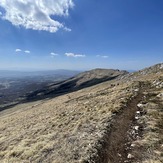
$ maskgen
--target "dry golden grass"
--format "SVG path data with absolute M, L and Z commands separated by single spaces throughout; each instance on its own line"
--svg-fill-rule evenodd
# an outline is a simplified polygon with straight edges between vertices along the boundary
M 140 139 L 136 141 L 137 145 L 142 147 L 144 149 L 143 154 L 143 163 L 159 163 L 163 162 L 163 113 L 162 96 L 159 97 L 158 95 L 163 92 L 162 91 L 163 89 L 156 90 L 152 88 L 152 89 L 145 95 L 149 97 L 145 100 L 143 107 L 142 107 L 146 114 L 139 119 L 139 123 L 145 125 L 143 137 Z
M 41 162 L 52 163 L 72 163 L 83 162 L 89 159 L 91 155 L 96 155 L 99 147 L 98 141 L 103 139 L 104 134 L 110 129 L 108 128 L 110 121 L 114 118 L 114 114 L 120 110 L 127 102 L 131 97 L 136 96 L 138 90 L 140 86 L 138 81 L 144 81 L 148 84 L 150 84 L 154 87 L 156 86 L 151 84 L 156 80 L 161 81 L 162 79 L 162 74 L 149 74 L 149 79 L 147 76 L 134 74 L 132 77 L 127 77 L 121 81 L 106 82 L 98 85 L 52 99 L 23 104 L 16 106 L 9 110 L 0 113 L 0 163 L 27 163 L 31 162 L 37 163 Z M 150 112 L 146 118 L 148 123 L 147 130 L 148 131 L 141 143 L 145 146 L 151 146 L 152 150 L 154 149 L 156 143 L 158 145 L 160 140 L 159 133 L 151 132 L 152 127 L 157 130 L 162 122 L 156 121 L 160 118 L 154 118 L 161 115 L 156 112 Z M 152 161 L 153 157 L 148 159 Z
M 138 84 L 123 84 L 112 87 L 110 83 L 106 81 L 106 83 L 85 89 L 49 100 L 39 102 L 35 103 L 25 104 L 12 108 L 12 112 L 7 111 L 1 115 L 0 124 L 0 158 L 1 162 L 61 162 L 78 162 L 87 159 L 92 151 L 92 147 L 96 145 L 97 141 L 102 138 L 108 124 L 108 120 L 110 120 L 112 116 L 112 112 L 118 111 L 128 98 L 134 95 L 134 91 Z

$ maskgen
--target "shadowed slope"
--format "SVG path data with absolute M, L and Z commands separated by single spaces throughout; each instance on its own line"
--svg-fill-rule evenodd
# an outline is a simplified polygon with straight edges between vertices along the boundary
M 81 73 L 78 75 L 74 76 L 74 77 L 64 81 L 53 84 L 50 85 L 41 90 L 36 91 L 27 95 L 26 99 L 27 101 L 41 99 L 49 97 L 54 97 L 63 94 L 68 93 L 88 87 L 107 81 L 115 79 L 128 73 L 127 71 L 123 71 L 110 69 L 95 69 L 93 70 Z

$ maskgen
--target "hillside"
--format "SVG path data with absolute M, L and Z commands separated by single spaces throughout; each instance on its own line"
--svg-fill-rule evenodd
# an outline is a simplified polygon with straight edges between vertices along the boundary
M 154 162 L 159 163 L 163 162 L 163 73 L 163 64 L 159 64 L 134 73 L 128 74 L 122 71 L 114 70 L 109 71 L 105 70 L 101 73 L 101 70 L 97 69 L 89 72 L 82 73 L 75 77 L 65 81 L 61 84 L 47 86 L 48 90 L 43 90 L 32 97 L 38 96 L 40 92 L 43 96 L 56 90 L 57 94 L 63 93 L 63 95 L 48 99 L 43 99 L 36 101 L 20 104 L 4 111 L 0 112 L 0 161 L 4 163 L 9 162 L 19 163 L 26 162 L 32 162 L 37 163 L 41 162 L 52 163 L 106 163 L 136 162 L 149 163 Z M 64 92 L 70 89 L 70 93 Z
M 69 79 L 57 83 L 51 84 L 47 86 L 42 89 L 40 89 L 31 93 L 27 94 L 26 99 L 27 101 L 32 100 L 32 101 L 35 100 L 58 96 L 62 94 L 68 93 L 79 90 L 84 88 L 89 87 L 93 85 L 98 84 L 102 82 L 112 80 L 118 77 L 120 77 L 128 73 L 127 71 L 123 71 L 110 69 L 95 69 L 85 72 L 81 73 Z

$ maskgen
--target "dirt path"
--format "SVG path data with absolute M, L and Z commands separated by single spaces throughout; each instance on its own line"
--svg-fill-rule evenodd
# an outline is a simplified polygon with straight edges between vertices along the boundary
M 112 127 L 108 142 L 108 150 L 107 148 L 108 154 L 108 163 L 116 163 L 133 162 L 132 158 L 127 158 L 128 156 L 128 152 L 126 149 L 126 145 L 128 142 L 128 132 L 133 122 L 134 122 L 136 111 L 140 110 L 139 109 L 137 106 L 137 104 L 141 101 L 142 97 L 143 97 L 141 93 L 139 93 L 138 96 L 131 100 L 123 110 L 121 114 L 120 112 L 115 119 L 115 120 L 113 123 L 113 127 Z

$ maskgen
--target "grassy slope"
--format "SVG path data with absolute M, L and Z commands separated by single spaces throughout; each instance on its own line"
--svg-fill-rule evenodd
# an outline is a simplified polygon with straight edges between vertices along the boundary
M 123 104 L 125 99 L 132 95 L 133 88 L 126 84 L 121 85 L 112 88 L 109 83 L 105 83 L 105 84 L 73 93 L 47 101 L 40 105 L 32 107 L 24 111 L 6 116 L 3 115 L 0 120 L 1 132 L 0 144 L 1 150 L 0 157 L 1 155 L 1 160 L 5 161 L 7 159 L 18 162 L 30 160 L 36 162 L 42 161 L 49 162 L 53 160 L 60 162 L 75 162 L 75 160 L 79 160 L 86 159 L 89 155 L 89 150 L 95 145 L 98 140 L 102 138 L 105 131 L 105 127 L 108 126 L 108 120 L 111 119 L 112 112 L 119 109 Z M 125 91 L 127 87 L 129 91 Z
M 134 148 L 132 152 L 135 157 L 140 157 L 143 163 L 159 163 L 163 162 L 163 89 L 158 87 L 152 83 L 151 87 L 148 91 L 144 92 L 144 98 L 141 102 L 140 109 L 142 109 L 145 114 L 143 116 L 142 115 L 138 121 L 138 125 L 143 126 L 144 126 L 143 136 L 132 142 L 133 145 L 134 143 Z
M 162 73 L 154 73 L 143 75 L 139 74 L 133 75 L 129 77 L 128 76 L 120 81 L 112 81 L 107 82 L 72 93 L 51 99 L 33 103 L 15 106 L 11 111 L 2 112 L 0 116 L 0 158 L 1 162 L 14 162 L 18 163 L 27 162 L 43 162 L 66 163 L 84 162 L 84 160 L 88 160 L 90 156 L 97 155 L 98 151 L 101 147 L 99 140 L 101 141 L 110 128 L 111 121 L 114 119 L 115 113 L 120 111 L 130 98 L 136 96 L 140 80 L 147 82 L 147 78 L 151 84 L 155 80 L 160 80 L 162 83 Z M 160 88 L 154 88 L 158 89 L 159 93 L 163 90 Z

